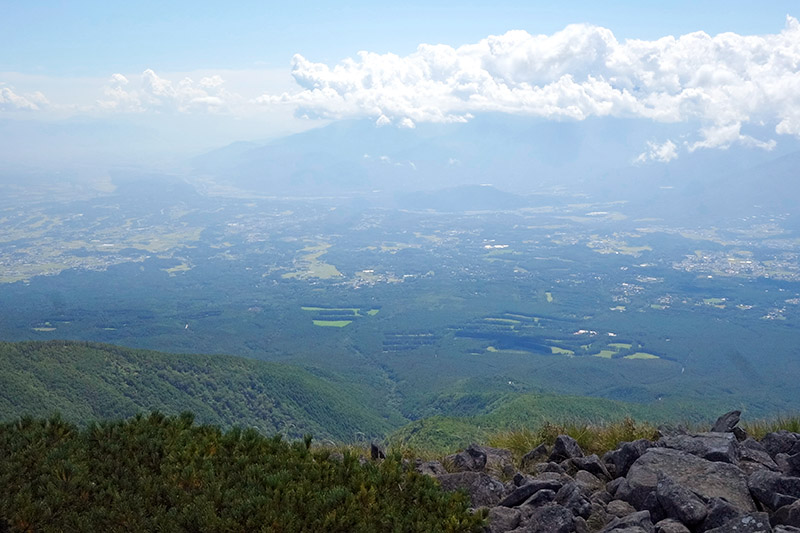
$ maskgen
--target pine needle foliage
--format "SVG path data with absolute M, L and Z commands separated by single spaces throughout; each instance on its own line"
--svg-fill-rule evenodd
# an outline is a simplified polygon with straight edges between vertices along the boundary
M 190 412 L 168 417 L 157 412 L 123 421 L 97 422 L 82 429 L 57 417 L 46 419 L 22 418 L 0 427 L 0 531 L 193 531 L 216 532 L 257 531 L 280 532 L 481 532 L 485 516 L 470 513 L 464 493 L 443 493 L 432 479 L 405 468 L 400 454 L 394 454 L 379 463 L 365 462 L 355 453 L 333 456 L 328 450 L 315 450 L 308 435 L 303 441 L 287 442 L 278 435 L 270 439 L 251 429 L 234 428 L 224 433 L 218 426 L 196 425 Z

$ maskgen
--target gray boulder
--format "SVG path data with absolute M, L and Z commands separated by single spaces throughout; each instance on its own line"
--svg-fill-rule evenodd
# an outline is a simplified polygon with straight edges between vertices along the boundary
M 448 456 L 447 460 L 453 464 L 453 469 L 457 472 L 481 472 L 486 471 L 495 474 L 504 474 L 509 476 L 513 475 L 515 469 L 514 466 L 512 453 L 507 450 L 472 444 L 467 449 L 460 453 Z
M 778 525 L 783 525 L 796 527 L 800 528 L 800 499 L 791 504 L 777 509 L 770 519 L 770 521 L 773 526 Z
M 555 493 L 564 485 L 562 481 L 543 479 L 534 479 L 529 482 L 517 488 L 502 500 L 499 505 L 507 507 L 515 507 L 523 503 L 534 494 L 541 490 L 549 490 Z
M 533 494 L 529 499 L 524 502 L 523 506 L 529 510 L 554 502 L 556 497 L 556 492 L 549 489 L 542 489 Z
M 707 516 L 700 529 L 702 531 L 717 528 L 722 526 L 728 522 L 744 514 L 743 512 L 722 498 L 712 498 L 707 505 Z
M 559 505 L 549 504 L 535 509 L 525 525 L 526 527 L 525 531 L 532 533 L 571 533 L 575 531 L 573 515 L 569 510 Z
M 682 451 L 665 448 L 651 448 L 635 462 L 630 469 L 626 478 L 626 484 L 622 484 L 617 490 L 617 497 L 627 501 L 640 510 L 648 496 L 656 491 L 659 473 L 668 476 L 678 484 L 695 493 L 702 499 L 707 500 L 716 497 L 723 498 L 744 512 L 751 512 L 757 510 L 748 488 L 747 479 L 742 471 L 734 465 L 720 462 L 712 462 Z M 623 497 L 619 492 L 626 492 Z
M 785 453 L 791 455 L 795 453 L 800 453 L 800 435 L 782 429 L 777 432 L 768 433 L 761 441 L 761 443 L 769 454 L 774 458 L 779 453 Z
M 606 482 L 612 479 L 612 477 L 605 465 L 595 453 L 586 457 L 573 458 L 572 461 L 578 471 L 586 471 Z
M 607 504 L 606 509 L 607 513 L 616 517 L 620 518 L 636 512 L 635 508 L 627 502 L 622 500 L 613 500 Z
M 593 493 L 605 489 L 605 483 L 589 472 L 584 470 L 581 470 L 575 473 L 574 479 L 583 489 L 589 493 Z
M 494 507 L 489 510 L 488 519 L 488 524 L 487 533 L 504 533 L 518 527 L 521 519 L 521 514 L 519 510 L 506 507 Z
M 707 510 L 704 502 L 695 494 L 689 490 L 678 484 L 666 475 L 660 474 L 657 482 L 656 495 L 659 502 L 667 517 L 675 519 L 687 525 L 695 525 L 700 523 L 707 517 Z
M 710 430 L 712 432 L 733 432 L 734 427 L 740 422 L 741 410 L 735 410 L 727 413 L 718 418 L 717 420 Z
M 457 473 L 447 474 L 437 476 L 442 489 L 446 491 L 451 491 L 462 490 L 466 491 L 470 498 L 471 506 L 476 508 L 484 506 L 489 507 L 493 507 L 497 505 L 504 495 L 504 485 L 497 480 L 492 478 L 483 472 L 461 472 Z
M 577 483 L 573 482 L 566 484 L 557 492 L 555 500 L 556 503 L 570 510 L 575 516 L 579 516 L 585 519 L 591 514 L 592 504 L 586 491 Z
M 548 459 L 549 462 L 554 462 L 558 463 L 567 459 L 584 457 L 583 452 L 575 439 L 567 435 L 558 435 L 555 441 L 553 449 Z
M 696 434 L 679 435 L 662 437 L 657 443 L 661 446 L 686 452 L 711 461 L 718 461 L 737 464 L 740 456 L 740 445 L 733 433 L 700 433 Z
M 614 518 L 607 526 L 600 531 L 606 533 L 613 531 L 617 533 L 628 531 L 632 531 L 654 533 L 655 529 L 648 511 L 639 511 L 621 518 Z
M 656 523 L 654 527 L 655 529 L 655 533 L 691 533 L 690 531 L 684 524 L 677 520 L 669 518 L 667 518 Z
M 709 530 L 705 533 L 772 533 L 772 530 L 767 513 L 763 513 L 753 512 L 740 516 L 729 521 L 720 527 Z
M 748 486 L 753 496 L 764 505 L 773 510 L 793 503 L 800 498 L 800 478 L 787 476 L 774 472 L 766 470 L 760 470 L 750 475 L 748 479 Z
M 417 461 L 415 466 L 415 470 L 419 473 L 431 476 L 436 476 L 446 474 L 448 473 L 441 463 L 437 461 L 426 461 L 428 462 Z
M 543 443 L 542 443 L 522 457 L 521 464 L 522 469 L 525 470 L 537 463 L 544 462 L 546 461 L 549 454 L 548 447 Z
M 617 477 L 625 477 L 631 465 L 650 448 L 654 446 L 654 443 L 645 439 L 640 439 L 632 442 L 622 443 L 618 449 L 608 452 L 603 456 L 603 460 L 606 464 L 610 473 L 613 469 L 613 475 Z

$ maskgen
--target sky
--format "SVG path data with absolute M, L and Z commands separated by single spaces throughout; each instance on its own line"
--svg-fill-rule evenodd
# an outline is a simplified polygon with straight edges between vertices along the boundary
M 4 0 L 0 6 L 0 119 L 25 122 L 90 120 L 149 128 L 189 150 L 202 150 L 237 140 L 266 139 L 347 118 L 369 118 L 379 125 L 410 128 L 421 122 L 462 122 L 484 111 L 533 116 L 548 120 L 583 120 L 589 117 L 634 117 L 659 123 L 691 122 L 697 126 L 688 139 L 663 138 L 646 141 L 641 160 L 669 162 L 682 152 L 743 144 L 769 150 L 781 135 L 800 135 L 800 10 L 797 1 L 610 1 L 539 2 L 535 1 L 349 2 L 203 2 Z M 769 125 L 770 135 L 753 136 L 749 127 Z

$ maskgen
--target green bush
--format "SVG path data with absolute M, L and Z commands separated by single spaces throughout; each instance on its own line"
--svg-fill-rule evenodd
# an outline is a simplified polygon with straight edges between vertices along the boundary
M 0 530 L 27 531 L 189 531 L 360 532 L 403 531 L 436 532 L 481 531 L 484 516 L 469 513 L 465 494 L 441 492 L 433 479 L 405 469 L 398 453 L 379 463 L 364 462 L 353 452 L 338 456 L 310 447 L 310 439 L 289 443 L 278 436 L 268 439 L 252 429 L 235 428 L 223 433 L 217 426 L 195 425 L 192 414 L 171 417 L 156 413 L 123 421 L 95 423 L 81 429 L 56 417 L 47 420 L 27 418 L 0 425 L 0 511 Z

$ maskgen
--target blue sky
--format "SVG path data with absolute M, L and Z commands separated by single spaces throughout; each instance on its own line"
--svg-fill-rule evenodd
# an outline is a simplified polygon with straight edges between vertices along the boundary
M 238 140 L 267 139 L 346 118 L 371 119 L 379 126 L 412 127 L 421 122 L 464 122 L 483 112 L 525 115 L 547 120 L 583 120 L 589 117 L 641 118 L 659 124 L 692 124 L 680 138 L 665 136 L 642 141 L 641 161 L 669 162 L 686 152 L 742 145 L 770 150 L 782 135 L 800 136 L 800 11 L 796 0 L 759 3 L 741 0 L 649 2 L 612 0 L 563 2 L 509 1 L 411 1 L 399 3 L 309 1 L 295 4 L 269 2 L 135 1 L 4 1 L 0 6 L 0 119 L 28 122 L 86 119 L 156 131 L 159 145 L 198 151 Z M 773 133 L 757 136 L 749 132 L 755 126 Z
M 312 60 L 332 64 L 361 50 L 403 55 L 413 52 L 419 43 L 441 43 L 455 46 L 518 28 L 533 34 L 551 34 L 571 23 L 585 22 L 611 29 L 618 38 L 650 39 L 702 30 L 710 34 L 730 31 L 741 34 L 775 33 L 782 28 L 786 14 L 800 16 L 797 0 L 760 2 L 735 0 L 650 2 L 609 0 L 601 2 L 472 1 L 342 2 L 263 2 L 141 1 L 136 2 L 23 0 L 3 2 L 0 32 L 0 71 L 67 76 L 103 76 L 122 71 L 183 71 L 211 68 L 239 69 L 261 67 L 288 68 L 292 54 L 299 53 Z

